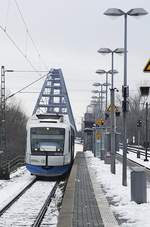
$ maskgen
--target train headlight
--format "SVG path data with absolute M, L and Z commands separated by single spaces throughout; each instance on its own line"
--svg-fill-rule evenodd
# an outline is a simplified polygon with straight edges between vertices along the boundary
M 63 152 L 63 149 L 61 148 L 57 148 L 56 151 L 61 152 Z

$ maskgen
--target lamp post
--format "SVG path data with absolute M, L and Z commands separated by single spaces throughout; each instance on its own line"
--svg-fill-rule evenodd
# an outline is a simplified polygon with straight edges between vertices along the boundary
M 99 101 L 99 97 L 97 96 L 92 96 L 91 98 L 91 102 L 89 102 L 93 105 L 94 109 L 93 108 L 94 114 L 94 121 L 95 123 L 95 118 L 96 120 L 98 113 L 99 115 L 99 111 L 96 111 L 96 109 L 97 105 L 99 110 L 99 104 L 100 106 Z M 95 90 L 91 91 L 94 93 L 95 93 Z
M 100 91 L 98 90 L 92 90 L 92 93 L 97 94 L 98 94 L 97 99 L 96 101 L 95 99 L 90 101 L 92 102 L 90 103 L 95 104 L 95 115 L 94 113 L 95 117 L 95 121 L 97 118 L 100 118 L 100 104 L 101 106 L 100 101 Z M 98 104 L 98 112 L 97 110 L 96 106 L 97 107 Z
M 96 73 L 101 75 L 104 74 L 106 75 L 106 83 L 104 84 L 106 87 L 106 104 L 105 109 L 107 109 L 108 101 L 108 86 L 111 84 L 108 84 L 108 73 L 110 73 L 105 71 L 105 70 L 97 70 Z
M 98 108 L 99 106 L 98 111 L 98 118 L 100 119 L 102 116 L 103 103 L 102 99 L 105 97 L 101 95 L 106 92 L 104 90 L 103 92 L 103 87 L 102 89 L 103 85 L 99 83 L 94 83 L 93 86 L 101 86 L 101 89 L 99 90 L 92 90 L 93 94 L 94 93 L 99 95 L 94 97 L 97 97 L 98 101 L 97 104 L 98 102 Z
M 102 85 L 106 86 L 106 104 L 105 108 L 107 111 L 108 103 L 108 86 L 112 85 L 109 83 L 108 82 L 108 75 L 111 74 L 112 74 L 112 70 L 107 71 L 99 69 L 95 71 L 97 72 L 96 73 L 100 75 L 101 75 L 105 74 L 106 76 L 106 82 Z M 114 74 L 118 72 L 116 70 L 115 69 L 113 72 Z
M 128 108 L 128 99 L 127 101 L 129 94 L 129 88 L 127 85 L 127 16 L 143 16 L 149 13 L 142 8 L 135 8 L 125 12 L 120 9 L 114 8 L 110 8 L 104 12 L 104 15 L 111 16 L 124 16 L 124 83 L 122 88 L 123 98 L 122 106 L 123 114 L 123 154 L 123 163 L 122 180 L 122 184 L 123 186 L 127 186 L 127 132 L 126 134 L 127 128 L 126 123 Z
M 114 78 L 114 74 L 119 73 L 115 70 L 114 69 L 114 53 L 116 54 L 120 54 L 124 53 L 124 49 L 123 48 L 119 48 L 112 50 L 108 48 L 100 48 L 98 51 L 98 53 L 105 54 L 111 54 L 112 61 L 111 74 L 111 87 L 110 91 L 111 95 L 111 171 L 114 175 L 116 171 L 115 164 L 115 136 L 116 130 L 115 113 L 115 99 Z
M 96 122 L 96 119 L 100 119 L 101 115 L 100 116 L 101 108 L 101 104 L 103 101 L 104 96 L 101 95 L 101 91 L 97 90 L 92 90 L 93 93 L 98 94 L 98 96 L 92 96 L 91 99 L 92 97 L 91 103 L 94 107 L 94 116 Z
M 95 132 L 95 149 L 96 149 L 95 153 L 98 154 L 98 158 L 99 156 L 102 161 L 104 159 L 103 144 L 103 131 L 102 127 L 103 123 L 103 97 L 104 99 L 103 93 L 105 93 L 105 90 L 104 92 L 103 87 L 104 85 L 99 83 L 95 83 L 92 85 L 96 87 L 100 86 L 100 90 L 97 90 L 91 91 L 96 94 L 96 92 L 99 96 L 98 97 L 99 102 L 98 103 L 98 114 L 97 118 L 95 122 L 96 123 Z
M 100 117 L 104 116 L 103 115 L 103 104 L 102 99 L 105 98 L 101 95 L 104 93 L 105 93 L 107 92 L 103 90 L 103 86 L 105 86 L 103 82 L 103 84 L 99 83 L 94 83 L 93 86 L 98 87 L 100 87 L 100 91 L 96 90 L 97 92 L 98 94 L 99 92 L 99 100 L 101 100 L 100 103 L 99 116 Z

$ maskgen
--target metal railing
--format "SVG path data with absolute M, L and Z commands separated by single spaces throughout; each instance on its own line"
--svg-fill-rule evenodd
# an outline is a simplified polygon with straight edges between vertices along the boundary
M 18 156 L 17 156 L 14 158 L 8 161 L 2 161 L 1 164 L 0 168 L 3 170 L 6 170 L 7 169 L 9 173 L 14 171 L 19 167 L 23 166 L 25 163 L 25 156 L 21 155 L 20 155 Z

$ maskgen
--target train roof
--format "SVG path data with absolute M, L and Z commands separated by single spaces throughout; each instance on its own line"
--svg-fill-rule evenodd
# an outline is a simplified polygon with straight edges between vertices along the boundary
M 46 127 L 46 124 L 50 125 L 51 124 L 54 128 L 54 126 L 59 127 L 66 127 L 66 125 L 71 125 L 71 123 L 70 123 L 68 115 L 64 114 L 51 114 L 45 113 L 47 114 L 35 114 L 30 117 L 27 123 L 27 128 L 29 127 L 40 126 L 42 123 L 44 127 L 45 125 Z M 74 128 L 73 125 L 72 127 Z

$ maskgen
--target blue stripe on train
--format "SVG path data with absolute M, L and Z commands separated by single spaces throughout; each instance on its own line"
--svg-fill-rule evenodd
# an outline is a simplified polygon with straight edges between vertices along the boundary
M 29 171 L 30 172 L 34 175 L 45 176 L 53 176 L 62 175 L 68 172 L 70 168 L 70 165 L 59 166 L 55 166 L 45 167 L 39 166 L 28 164 L 26 164 L 26 167 Z

